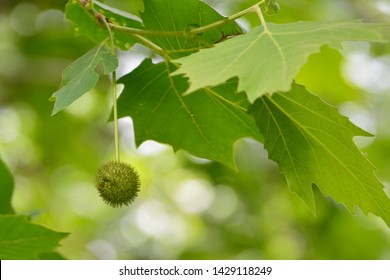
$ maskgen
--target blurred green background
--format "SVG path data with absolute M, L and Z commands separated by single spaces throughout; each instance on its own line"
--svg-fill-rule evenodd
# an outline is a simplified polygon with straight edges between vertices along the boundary
M 111 106 L 109 79 L 103 76 L 97 88 L 57 115 L 51 118 L 52 103 L 47 100 L 60 86 L 62 72 L 67 65 L 93 47 L 87 38 L 75 36 L 69 23 L 65 22 L 63 12 L 66 1 L 36 0 L 32 1 L 0 0 L 0 154 L 15 176 L 15 189 L 12 203 L 17 213 L 30 215 L 33 221 L 58 231 L 70 232 L 71 236 L 63 241 L 59 251 L 67 259 L 390 259 L 390 231 L 379 218 L 359 214 L 355 217 L 315 189 L 317 204 L 317 217 L 313 216 L 298 197 L 289 191 L 285 180 L 273 162 L 269 161 L 261 144 L 248 140 L 239 141 L 236 146 L 237 172 L 215 163 L 193 157 L 183 152 L 174 153 L 170 147 L 149 141 L 135 148 L 131 119 L 121 119 L 120 124 L 122 159 L 131 163 L 139 170 L 143 184 L 139 198 L 129 207 L 113 209 L 103 203 L 94 187 L 94 173 L 99 166 L 114 157 L 113 126 L 106 122 Z M 378 169 L 378 175 L 390 194 L 390 109 L 390 44 L 345 43 L 343 53 L 324 47 L 319 55 L 312 55 L 296 79 L 331 104 L 336 106 L 355 123 L 377 136 L 370 138 L 356 138 L 356 142 Z M 279 0 L 281 10 L 277 16 L 266 18 L 270 21 L 282 23 L 300 20 L 344 20 L 357 18 L 372 22 L 390 22 L 390 0 Z M 118 72 L 122 75 L 138 64 L 149 53 L 137 45 L 132 51 L 120 54 L 121 60 Z M 232 14 L 258 1 L 208 0 L 210 4 L 224 14 Z M 142 0 L 126 1 L 110 0 L 103 3 L 137 14 L 142 8 Z M 246 29 L 259 23 L 255 16 L 248 16 L 238 22 Z

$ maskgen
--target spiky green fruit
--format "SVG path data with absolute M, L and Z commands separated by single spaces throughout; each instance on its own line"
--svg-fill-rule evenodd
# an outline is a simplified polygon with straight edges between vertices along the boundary
M 121 207 L 129 204 L 134 201 L 134 200 L 138 194 L 141 185 L 138 173 L 131 165 L 123 162 L 115 161 L 111 161 L 101 166 L 97 171 L 95 182 L 97 190 L 104 201 L 109 205 L 113 207 Z

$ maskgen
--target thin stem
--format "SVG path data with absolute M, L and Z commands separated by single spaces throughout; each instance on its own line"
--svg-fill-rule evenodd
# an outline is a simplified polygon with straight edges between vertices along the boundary
M 119 162 L 120 160 L 120 155 L 119 136 L 118 119 L 117 100 L 117 92 L 116 75 L 116 71 L 114 71 L 112 72 L 113 92 L 113 105 L 114 125 L 114 131 L 115 145 L 115 149 L 116 161 Z
M 114 37 L 111 29 L 110 26 L 106 20 L 101 14 L 97 14 L 98 19 L 104 24 L 109 34 L 110 41 L 111 45 L 111 51 L 115 56 L 115 48 Z
M 150 48 L 158 54 L 162 56 L 167 59 L 171 59 L 170 58 L 166 52 L 166 51 L 162 49 L 162 48 L 155 44 L 151 41 L 141 35 L 137 34 L 130 34 L 134 37 L 139 41 L 143 43 L 148 47 Z
M 261 8 L 259 6 L 255 6 L 254 9 L 258 15 L 262 25 L 263 25 L 264 29 L 265 34 L 266 33 L 269 33 L 269 29 L 268 28 L 264 17 L 261 11 Z
M 146 30 L 128 27 L 123 26 L 114 24 L 113 23 L 109 23 L 110 28 L 121 32 L 126 33 L 133 35 L 152 36 L 167 36 L 176 37 L 185 36 L 185 32 L 183 31 L 160 31 Z
M 235 14 L 225 18 L 221 20 L 207 25 L 192 29 L 187 32 L 187 34 L 192 35 L 194 35 L 206 32 L 224 25 L 228 23 L 246 15 L 252 12 L 256 11 L 256 7 L 259 8 L 259 6 L 265 3 L 265 0 L 263 0 L 246 9 Z
M 114 128 L 114 133 L 115 151 L 116 161 L 119 162 L 120 160 L 120 156 L 119 135 L 118 117 L 117 102 L 117 91 L 116 76 L 116 72 L 115 69 L 112 73 L 113 93 L 113 106 Z M 114 37 L 111 29 L 108 23 L 105 18 L 98 15 L 98 17 L 103 23 L 108 31 L 111 44 L 111 51 L 115 56 L 115 46 Z
M 128 27 L 118 25 L 109 23 L 110 28 L 121 32 L 126 33 L 133 35 L 152 36 L 168 36 L 177 37 L 192 36 L 206 32 L 222 26 L 228 23 L 246 15 L 252 12 L 257 12 L 258 8 L 266 2 L 263 0 L 244 10 L 223 19 L 207 25 L 191 29 L 184 31 L 161 31 L 145 30 Z

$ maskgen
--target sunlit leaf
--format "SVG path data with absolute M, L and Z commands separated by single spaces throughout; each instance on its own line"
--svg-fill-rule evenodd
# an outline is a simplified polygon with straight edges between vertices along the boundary
M 313 184 L 317 185 L 324 195 L 329 195 L 338 203 L 342 203 L 353 214 L 357 205 L 365 213 L 372 213 L 382 218 L 390 226 L 390 200 L 384 192 L 384 187 L 374 174 L 374 168 L 364 155 L 360 152 L 351 139 L 356 136 L 370 136 L 370 134 L 355 126 L 345 117 L 339 114 L 336 108 L 330 106 L 317 97 L 311 94 L 302 86 L 293 84 L 291 91 L 286 93 L 275 93 L 271 96 L 265 95 L 257 101 L 249 111 L 255 118 L 258 126 L 264 137 L 264 144 L 269 154 L 269 158 L 277 162 L 281 171 L 286 176 L 290 189 L 301 197 L 314 213 L 315 207 L 312 188 Z
M 145 60 L 139 67 L 129 74 L 121 78 L 117 83 L 123 83 L 125 87 L 118 100 L 119 117 L 131 116 L 134 122 L 136 141 L 138 145 L 149 139 L 168 144 L 176 150 L 182 149 L 196 156 L 210 159 L 234 167 L 233 146 L 237 140 L 246 137 L 261 139 L 253 118 L 246 114 L 247 100 L 243 94 L 236 94 L 237 81 L 231 81 L 218 87 L 202 89 L 191 95 L 183 97 L 182 94 L 188 86 L 186 79 L 179 77 L 170 77 L 169 72 L 175 69 L 171 65 L 168 71 L 165 63 L 154 64 L 149 60 Z
M 293 79 L 310 54 L 318 52 L 323 44 L 337 46 L 343 41 L 382 41 L 382 36 L 380 31 L 382 26 L 378 24 L 369 24 L 356 21 L 350 22 L 299 22 L 288 24 L 276 24 L 268 23 L 268 31 L 261 26 L 254 28 L 246 34 L 237 36 L 210 49 L 205 49 L 189 56 L 177 59 L 176 62 L 182 65 L 175 74 L 183 74 L 190 78 L 190 86 L 187 92 L 191 92 L 207 86 L 220 84 L 233 77 L 239 77 L 238 91 L 245 91 L 250 101 L 254 101 L 263 94 L 289 90 Z
M 26 260 L 38 259 L 47 254 L 52 252 L 59 244 L 60 240 L 67 236 L 67 234 L 53 231 L 42 226 L 30 223 L 25 216 L 4 215 L 0 215 L 0 259 L 9 259 L 13 260 L 28 259 Z M 58 258 L 58 254 L 56 254 L 56 258 Z
M 105 70 L 105 74 L 112 72 L 118 67 L 118 61 L 115 55 L 113 55 L 109 49 L 103 45 L 100 45 L 87 53 L 75 61 L 64 70 L 62 79 L 63 87 L 54 93 L 52 98 L 55 100 L 54 108 L 52 113 L 53 115 L 60 111 L 72 103 L 94 87 L 99 79 L 99 75 L 96 73 L 95 69 L 100 62 L 102 62 Z

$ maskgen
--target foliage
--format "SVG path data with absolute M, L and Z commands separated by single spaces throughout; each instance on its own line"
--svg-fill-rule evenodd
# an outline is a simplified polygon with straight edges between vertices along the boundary
M 20 259 L 27 259 L 29 260 L 45 258 L 46 254 L 50 253 L 54 248 L 58 246 L 61 239 L 68 235 L 64 233 L 59 233 L 38 225 L 28 222 L 25 216 L 11 215 L 0 215 L 0 259 L 9 259 L 13 260 Z
M 154 65 L 150 61 L 146 61 L 132 73 L 117 82 L 125 84 L 125 92 L 119 100 L 120 116 L 130 116 L 134 119 L 138 144 L 150 139 L 169 144 L 176 150 L 183 149 L 195 155 L 233 166 L 233 144 L 240 138 L 250 137 L 257 140 L 261 139 L 253 125 L 253 120 L 244 115 L 247 108 L 237 106 L 236 92 L 244 92 L 251 103 L 263 95 L 289 91 L 285 96 L 290 103 L 285 109 L 280 98 L 271 99 L 267 97 L 258 102 L 250 109 L 261 132 L 265 137 L 265 147 L 269 150 L 270 158 L 275 160 L 287 177 L 290 188 L 302 198 L 314 213 L 315 209 L 311 184 L 316 183 L 321 190 L 343 204 L 352 212 L 357 205 L 366 213 L 375 213 L 390 225 L 390 202 L 367 160 L 356 148 L 351 138 L 356 135 L 370 136 L 356 128 L 334 110 L 330 115 L 326 105 L 312 98 L 297 87 L 290 88 L 292 81 L 309 55 L 317 51 L 325 44 L 336 46 L 347 40 L 383 41 L 382 25 L 357 22 L 302 22 L 278 25 L 266 23 L 259 7 L 263 6 L 264 0 L 247 10 L 257 13 L 262 24 L 247 33 L 219 43 L 221 37 L 235 35 L 241 31 L 231 23 L 236 17 L 224 18 L 210 7 L 196 0 L 177 1 L 171 0 L 159 1 L 145 0 L 145 12 L 141 14 L 145 29 L 135 29 L 115 23 L 116 19 L 111 20 L 105 10 L 101 10 L 102 14 L 87 5 L 83 8 L 96 16 L 96 25 L 104 18 L 107 27 L 119 31 L 125 31 L 165 58 L 166 62 Z M 96 65 L 88 61 L 88 68 L 81 67 L 78 62 L 70 67 L 75 73 L 76 80 L 55 94 L 56 98 L 55 113 L 92 88 L 98 77 L 91 72 Z M 173 70 L 170 61 L 179 69 L 173 75 L 184 74 L 190 78 L 189 87 L 183 77 L 172 77 Z M 88 16 L 76 18 L 76 25 L 87 26 Z M 80 82 L 83 76 L 78 74 L 88 69 L 88 76 L 94 75 L 94 79 Z M 238 88 L 234 83 L 226 84 L 227 79 L 238 77 Z M 197 90 L 191 99 L 182 95 Z M 64 73 L 65 84 L 69 72 L 74 72 L 67 69 Z M 347 126 L 350 132 L 344 131 L 345 136 L 340 135 Z M 186 56 L 172 61 L 171 57 Z M 266 10 L 272 4 L 267 0 Z M 294 118 L 298 112 L 302 119 Z M 266 103 L 273 99 L 273 105 Z M 73 5 L 83 5 L 72 1 Z M 210 33 L 216 26 L 218 30 Z M 68 9 L 68 15 L 74 12 Z M 334 128 L 341 127 L 339 132 Z M 63 90 L 69 94 L 61 94 Z M 286 116 L 277 117 L 281 113 Z M 196 54 L 188 55 L 198 50 Z
M 185 6 L 187 1 L 137 1 L 105 0 L 106 6 L 94 0 L 94 11 L 76 1 L 68 1 L 66 18 L 72 22 L 72 30 L 63 22 L 65 1 L 38 0 L 33 3 L 5 2 L 0 3 L 0 59 L 4 62 L 0 66 L 0 151 L 15 176 L 12 204 L 16 213 L 27 214 L 35 222 L 72 234 L 59 249 L 64 256 L 75 259 L 105 258 L 144 259 L 246 259 L 250 258 L 291 259 L 388 259 L 390 250 L 389 232 L 383 222 L 372 216 L 363 216 L 350 197 L 339 199 L 340 189 L 327 189 L 331 185 L 353 187 L 332 181 L 344 175 L 327 175 L 343 165 L 335 164 L 332 170 L 318 167 L 315 157 L 328 151 L 339 151 L 344 144 L 357 160 L 353 161 L 339 152 L 333 159 L 363 167 L 357 177 L 365 174 L 373 180 L 374 194 L 388 200 L 366 157 L 376 165 L 378 178 L 387 186 L 390 176 L 388 169 L 389 141 L 388 126 L 382 120 L 387 119 L 389 102 L 386 71 L 388 55 L 388 44 L 344 44 L 344 51 L 316 46 L 318 53 L 305 58 L 303 68 L 291 77 L 307 89 L 292 82 L 291 90 L 267 94 L 254 101 L 244 92 L 237 90 L 243 78 L 229 78 L 185 95 L 193 82 L 173 71 L 182 67 L 176 60 L 185 60 L 222 47 L 261 29 L 257 12 L 245 16 L 243 29 L 232 20 L 202 32 L 200 27 L 232 17 L 221 17 L 209 6 L 192 1 L 194 7 L 201 6 L 213 19 L 205 23 L 188 9 L 175 9 L 176 4 Z M 100 164 L 113 158 L 112 125 L 104 125 L 108 112 L 107 92 L 109 80 L 103 75 L 93 89 L 79 91 L 71 106 L 64 106 L 63 111 L 50 118 L 52 107 L 47 100 L 58 88 L 62 70 L 89 50 L 101 47 L 109 53 L 113 51 L 104 19 L 109 25 L 114 36 L 114 47 L 128 52 L 118 51 L 120 82 L 126 84 L 118 101 L 122 151 L 122 158 L 136 167 L 142 180 L 140 194 L 133 204 L 121 209 L 111 209 L 103 204 L 93 186 L 93 175 Z M 374 1 L 280 1 L 281 8 L 277 16 L 263 15 L 268 29 L 297 24 L 291 22 L 303 20 L 328 20 L 351 23 L 350 19 L 363 18 L 369 22 L 388 22 L 387 14 L 376 9 Z M 278 160 L 278 154 L 270 152 L 276 135 L 285 135 L 286 145 L 302 164 L 294 166 L 301 171 L 302 185 L 292 182 L 288 174 L 289 159 L 286 155 L 278 164 L 287 179 L 291 190 L 307 194 L 306 204 L 316 205 L 316 218 L 307 210 L 301 200 L 291 194 L 273 162 L 266 159 L 267 153 L 263 148 L 263 141 L 271 160 Z M 340 141 L 326 151 L 322 149 L 321 142 L 334 143 L 324 134 L 310 129 L 309 124 L 321 125 L 321 131 L 331 130 L 333 123 L 315 120 L 324 111 L 347 128 L 335 136 Z M 232 15 L 245 11 L 254 1 L 214 1 L 206 1 Z M 377 136 L 364 139 L 355 136 L 367 133 L 353 125 L 326 102 L 335 105 L 355 123 Z M 269 127 L 257 117 L 261 114 L 276 121 L 283 130 L 294 134 L 279 134 L 276 125 Z M 266 1 L 261 12 L 271 15 L 277 11 L 276 1 Z M 215 151 L 203 143 L 198 131 L 203 131 L 220 149 Z M 300 94 L 304 96 L 300 105 L 310 103 L 310 107 L 300 107 L 284 101 Z M 149 139 L 168 144 L 176 150 L 175 155 L 166 145 L 152 152 L 148 148 L 153 146 Z M 94 67 L 82 67 L 93 76 L 103 72 L 97 61 Z M 343 203 L 356 217 L 351 217 L 336 204 Z M 206 162 L 179 150 L 214 160 Z M 381 212 L 374 204 L 369 211 L 361 204 L 363 211 Z M 184 110 L 185 106 L 190 109 L 197 122 L 191 122 L 190 114 Z M 141 43 L 153 52 L 134 46 L 135 42 Z M 266 57 L 258 55 L 249 64 L 256 63 Z M 377 34 L 380 30 L 368 28 L 366 34 Z M 44 258 L 59 258 L 58 254 L 43 254 Z M 161 86 L 157 82 L 147 83 L 152 73 Z M 293 147 L 290 141 L 295 141 L 295 134 L 301 141 Z M 352 194 L 366 191 L 358 185 Z M 154 14 L 150 7 L 163 3 Z M 364 79 L 352 78 L 364 71 Z M 155 18 L 165 25 L 160 29 L 156 24 Z M 311 107 L 318 108 L 314 115 L 308 111 Z M 345 176 L 359 173 L 351 169 Z M 274 146 L 283 147 L 281 138 Z M 247 136 L 256 140 L 237 140 Z M 310 144 L 317 149 L 302 149 Z M 366 60 L 357 66 L 357 58 Z M 260 111 L 267 104 L 270 111 Z M 334 200 L 322 197 L 328 193 Z M 171 94 L 164 96 L 160 88 Z M 10 194 L 5 202 L 10 206 Z M 371 25 L 359 23 L 360 27 Z M 325 162 L 326 156 L 318 159 Z
M 117 82 L 125 84 L 125 88 L 118 101 L 119 105 L 119 117 L 131 116 L 133 120 L 138 144 L 150 139 L 163 143 L 168 143 L 176 150 L 183 149 L 199 157 L 205 157 L 225 164 L 234 167 L 233 146 L 238 139 L 246 137 L 257 139 L 261 138 L 253 120 L 245 112 L 248 105 L 244 95 L 236 95 L 237 82 L 233 81 L 213 88 L 205 88 L 192 95 L 182 96 L 188 85 L 184 77 L 169 77 L 174 68 L 171 64 L 168 69 L 164 63 L 154 64 L 149 60 L 145 60 L 137 69 L 122 78 Z M 216 130 L 216 127 L 230 127 L 230 129 Z
M 85 93 L 93 88 L 96 84 L 98 82 L 99 76 L 94 70 L 101 61 L 104 65 L 106 75 L 107 74 L 112 72 L 117 68 L 118 64 L 116 57 L 103 45 L 100 45 L 81 57 L 70 65 L 63 73 L 63 77 L 62 82 L 64 86 L 53 94 L 52 100 L 56 100 L 53 111 L 53 115 L 69 105 L 79 98 Z
M 11 215 L 14 212 L 10 205 L 13 186 L 13 179 L 3 162 L 0 160 L 0 184 L 1 189 L 0 220 L 0 259 L 43 259 L 47 258 L 49 253 L 51 258 L 55 255 L 58 259 L 59 255 L 52 252 L 59 244 L 60 240 L 67 236 L 67 234 L 53 231 L 41 226 L 30 223 L 25 216 Z
M 354 207 L 358 204 L 365 213 L 371 212 L 381 217 L 389 224 L 389 216 L 388 198 L 383 191 L 383 187 L 373 173 L 373 167 L 351 141 L 353 136 L 369 136 L 371 135 L 351 123 L 348 119 L 340 115 L 336 109 L 326 104 L 317 97 L 309 93 L 304 87 L 294 84 L 288 93 L 275 93 L 272 97 L 265 96 L 257 100 L 250 111 L 254 116 L 265 139 L 264 143 L 270 158 L 278 163 L 281 170 L 286 175 L 290 188 L 302 198 L 313 212 L 315 212 L 314 198 L 310 184 L 315 183 L 325 195 L 329 195 L 337 202 L 343 203 L 350 212 L 354 213 Z
M 97 24 L 95 16 L 90 13 L 80 5 L 79 1 L 74 0 L 68 2 L 66 6 L 66 18 L 73 23 L 73 25 L 79 34 L 82 34 L 87 36 L 98 45 L 104 42 L 108 37 L 110 33 L 99 24 Z M 107 6 L 101 3 L 95 3 L 95 7 L 99 13 L 110 19 L 111 22 L 127 27 L 138 28 L 142 28 L 142 24 L 125 13 Z M 125 34 L 120 33 L 115 35 L 115 43 L 116 47 L 126 50 L 130 49 L 136 42 L 135 39 Z
M 152 36 L 151 40 L 159 46 L 172 57 L 179 57 L 188 55 L 199 50 L 199 48 L 206 46 L 211 46 L 216 42 L 227 36 L 236 35 L 242 33 L 241 28 L 234 22 L 230 22 L 218 28 L 197 34 L 191 34 L 191 29 L 211 24 L 218 21 L 223 20 L 223 17 L 207 4 L 200 1 L 187 0 L 185 1 L 174 1 L 170 0 L 156 1 L 144 0 L 145 10 L 141 15 L 145 29 L 159 32 L 170 31 L 182 33 L 185 36 Z
M 266 93 L 271 94 L 278 91 L 290 91 L 292 81 L 297 74 L 302 65 L 306 62 L 309 55 L 319 51 L 321 46 L 327 44 L 334 46 L 339 45 L 341 41 L 355 41 L 359 40 L 374 41 L 383 40 L 380 30 L 382 25 L 364 23 L 353 21 L 351 22 L 299 22 L 288 24 L 267 24 L 267 29 L 261 26 L 253 29 L 244 35 L 232 39 L 211 49 L 203 50 L 192 56 L 176 60 L 181 66 L 177 73 L 189 76 L 191 85 L 188 92 L 207 86 L 220 84 L 232 77 L 239 77 L 238 92 L 245 91 L 251 103 Z

